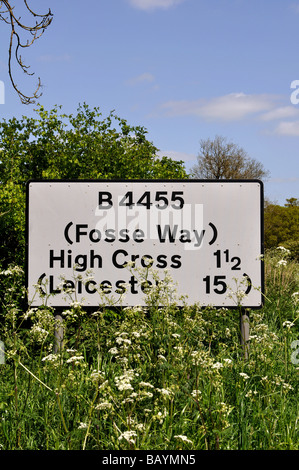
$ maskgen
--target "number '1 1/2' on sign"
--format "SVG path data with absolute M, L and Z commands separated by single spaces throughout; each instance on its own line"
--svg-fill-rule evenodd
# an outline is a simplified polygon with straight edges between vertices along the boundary
M 241 269 L 240 265 L 241 263 L 241 259 L 237 256 L 235 256 L 230 259 L 229 254 L 229 250 L 227 249 L 223 251 L 223 252 L 225 256 L 225 262 L 227 263 L 232 262 L 230 263 L 235 263 L 231 268 L 231 270 L 239 270 Z M 213 253 L 216 258 L 216 266 L 217 268 L 221 268 L 221 263 L 222 259 L 221 254 L 221 250 L 217 250 L 217 251 Z

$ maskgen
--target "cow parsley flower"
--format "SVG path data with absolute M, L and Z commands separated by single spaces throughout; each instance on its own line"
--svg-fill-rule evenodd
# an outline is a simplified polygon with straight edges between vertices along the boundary
M 243 380 L 248 380 L 250 378 L 246 373 L 240 372 L 239 375 L 245 379 Z
M 286 266 L 287 265 L 287 261 L 283 259 L 281 259 L 281 260 L 277 262 L 276 266 L 278 267 L 282 266 Z
M 84 357 L 82 356 L 74 356 L 70 358 L 65 362 L 68 363 L 74 363 L 76 365 L 80 364 L 80 362 L 84 360 Z
M 135 444 L 135 442 L 134 438 L 137 437 L 137 433 L 134 431 L 125 431 L 119 436 L 118 440 L 125 440 L 129 443 L 131 444 Z
M 281 251 L 282 252 L 286 254 L 290 254 L 290 250 L 289 250 L 282 246 L 278 246 L 276 249 Z
M 223 367 L 223 364 L 219 362 L 217 362 L 213 364 L 212 367 L 214 369 L 219 369 Z
M 78 427 L 78 429 L 87 429 L 88 427 L 87 423 L 81 422 Z
M 292 300 L 296 306 L 297 303 L 299 303 L 299 292 L 295 292 L 291 295 Z
M 115 377 L 115 382 L 118 389 L 118 390 L 122 391 L 129 390 L 134 390 L 132 384 L 131 386 L 131 382 L 134 378 L 134 374 L 135 375 L 133 370 L 128 370 L 121 376 Z
M 59 360 L 59 355 L 57 354 L 50 354 L 42 358 L 42 361 L 45 362 L 45 361 L 50 362 L 56 362 L 58 358 Z
M 118 353 L 118 349 L 116 347 L 112 347 L 114 348 L 111 348 L 108 352 L 113 355 L 117 355 Z
M 289 329 L 293 327 L 294 325 L 294 323 L 290 321 L 287 320 L 283 322 L 283 327 L 285 327 Z
M 194 442 L 189 439 L 184 435 L 178 435 L 174 436 L 175 439 L 179 439 L 183 442 L 189 444 L 194 444 L 192 443 Z
M 106 401 L 103 401 L 99 403 L 95 406 L 96 411 L 97 410 L 108 410 L 112 408 L 112 404 L 111 403 Z

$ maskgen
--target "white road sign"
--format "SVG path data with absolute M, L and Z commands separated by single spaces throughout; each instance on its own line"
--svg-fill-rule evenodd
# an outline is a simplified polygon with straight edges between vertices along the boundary
M 263 184 L 258 180 L 192 180 L 84 181 L 43 180 L 27 182 L 27 266 L 26 270 L 29 301 L 32 306 L 46 304 L 56 308 L 69 306 L 71 301 L 76 301 L 87 307 L 98 307 L 104 294 L 112 305 L 143 305 L 147 289 L 156 287 L 165 278 L 166 272 L 172 278 L 176 288 L 172 295 L 174 300 L 179 296 L 184 296 L 187 304 L 211 305 L 231 308 L 239 305 L 250 308 L 262 307 L 263 300 Z

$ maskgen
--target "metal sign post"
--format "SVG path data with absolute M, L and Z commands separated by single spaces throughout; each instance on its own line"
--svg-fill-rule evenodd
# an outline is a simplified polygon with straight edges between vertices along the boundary
M 240 339 L 241 345 L 243 349 L 244 354 L 244 358 L 247 359 L 249 358 L 249 350 L 250 346 L 249 341 L 250 323 L 249 312 L 247 309 L 241 308 L 240 321 Z
M 54 340 L 53 352 L 56 354 L 61 352 L 63 348 L 64 333 L 64 329 L 63 320 L 62 316 L 56 313 L 55 318 Z
M 5 364 L 5 349 L 4 342 L 0 340 L 0 365 L 3 364 Z

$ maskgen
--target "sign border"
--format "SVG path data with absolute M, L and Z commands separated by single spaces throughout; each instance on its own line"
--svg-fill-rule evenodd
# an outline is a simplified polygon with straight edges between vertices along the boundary
M 261 229 L 260 234 L 260 253 L 261 257 L 260 261 L 261 265 L 261 302 L 259 306 L 228 306 L 230 307 L 211 305 L 213 308 L 218 309 L 225 308 L 229 310 L 243 309 L 256 310 L 262 309 L 264 305 L 265 285 L 264 258 L 264 184 L 262 180 L 258 179 L 199 179 L 195 178 L 189 179 L 107 179 L 90 179 L 86 178 L 78 179 L 63 179 L 55 178 L 53 179 L 31 179 L 26 182 L 25 234 L 25 284 L 27 292 L 29 287 L 28 283 L 29 259 L 29 188 L 31 183 L 136 183 L 184 183 L 188 184 L 197 183 L 216 183 L 220 184 L 235 183 L 243 184 L 250 183 L 256 183 L 260 185 L 260 225 Z M 48 306 L 56 311 L 64 311 L 67 307 L 51 305 L 52 306 Z M 94 311 L 99 307 L 93 306 L 88 306 L 82 305 L 81 307 L 87 311 Z M 119 306 L 114 307 L 108 306 L 106 307 L 119 309 L 125 307 Z M 205 305 L 201 308 L 206 308 L 209 306 Z M 27 304 L 29 308 L 29 303 L 27 298 Z M 180 305 L 178 308 L 182 308 Z

